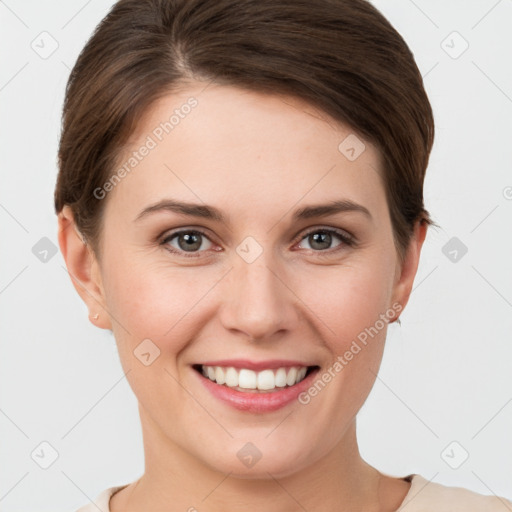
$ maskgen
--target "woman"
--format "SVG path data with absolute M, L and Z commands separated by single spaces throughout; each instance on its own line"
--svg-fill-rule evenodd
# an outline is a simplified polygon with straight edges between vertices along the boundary
M 388 323 L 397 321 L 409 298 L 428 226 L 434 224 L 423 204 L 423 183 L 434 136 L 433 114 L 414 58 L 402 38 L 373 6 L 364 0 L 122 0 L 117 2 L 84 48 L 70 76 L 65 100 L 55 204 L 59 219 L 59 243 L 75 288 L 87 305 L 94 325 L 113 331 L 124 371 L 138 401 L 144 440 L 145 472 L 136 482 L 107 489 L 93 503 L 80 509 L 120 511 L 335 510 L 339 511 L 502 510 L 506 500 L 429 482 L 418 473 L 399 478 L 381 473 L 361 459 L 356 438 L 356 416 L 371 391 L 381 362 Z

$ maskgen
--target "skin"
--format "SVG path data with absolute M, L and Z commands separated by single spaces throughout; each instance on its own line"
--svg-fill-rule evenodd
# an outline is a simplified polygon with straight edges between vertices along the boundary
M 130 141 L 129 152 L 138 149 L 155 127 L 194 95 L 199 104 L 103 199 L 106 203 L 100 259 L 78 237 L 69 206 L 59 214 L 59 243 L 75 288 L 89 308 L 91 321 L 100 328 L 113 330 L 124 372 L 139 402 L 145 454 L 145 471 L 141 478 L 111 497 L 112 512 L 199 510 L 215 512 L 233 510 L 280 512 L 303 509 L 319 511 L 396 511 L 410 488 L 409 482 L 380 473 L 360 457 L 356 436 L 356 415 L 369 395 L 381 362 L 387 329 L 387 324 L 307 406 L 295 401 L 277 411 L 259 414 L 237 411 L 206 392 L 191 365 L 200 361 L 227 358 L 263 359 L 293 359 L 320 365 L 321 373 L 350 348 L 351 342 L 394 304 L 405 307 L 410 295 L 427 227 L 418 222 L 403 264 L 399 264 L 382 180 L 380 154 L 367 140 L 365 152 L 351 162 L 337 148 L 352 131 L 299 99 L 246 91 L 239 88 L 192 83 L 155 103 L 141 120 Z M 162 211 L 134 220 L 145 207 L 166 198 L 215 205 L 231 220 L 229 224 Z M 362 204 L 371 212 L 371 220 L 357 211 L 293 222 L 290 217 L 297 208 L 344 198 Z M 170 253 L 159 241 L 179 228 L 200 229 L 206 233 L 196 257 Z M 351 247 L 334 236 L 323 251 L 306 232 L 311 228 L 337 228 L 352 233 L 358 243 Z M 160 356 L 147 367 L 132 352 L 147 337 L 160 348 Z M 248 235 L 263 248 L 260 257 L 248 264 L 235 250 Z M 250 440 L 263 455 L 251 469 L 242 464 L 236 454 Z M 179 236 L 166 244 L 179 252 Z

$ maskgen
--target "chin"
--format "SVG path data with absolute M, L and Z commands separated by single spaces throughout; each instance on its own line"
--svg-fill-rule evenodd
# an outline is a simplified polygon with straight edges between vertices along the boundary
M 223 452 L 223 456 L 205 462 L 214 470 L 225 474 L 229 474 L 231 477 L 246 480 L 265 480 L 275 478 L 285 478 L 295 473 L 314 461 L 307 461 L 304 451 L 300 450 L 290 451 L 289 446 L 286 451 L 273 448 L 267 448 L 261 451 L 257 450 L 255 446 L 248 443 L 240 449 L 234 452 L 232 456 L 225 457 L 227 452 Z

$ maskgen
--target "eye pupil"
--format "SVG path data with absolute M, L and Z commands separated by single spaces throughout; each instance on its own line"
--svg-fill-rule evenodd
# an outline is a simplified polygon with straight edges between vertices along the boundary
M 314 245 L 318 243 L 322 244 L 322 243 L 327 245 L 323 247 L 315 247 L 318 249 L 324 249 L 328 248 L 331 244 L 331 236 L 329 233 L 321 232 L 316 232 L 310 236 L 314 242 L 311 246 L 315 248 Z
M 178 243 L 181 249 L 186 250 L 195 249 L 199 249 L 201 245 L 200 235 L 195 233 L 190 234 L 189 233 L 185 234 L 180 234 L 178 237 Z M 184 240 L 187 242 L 183 243 L 180 241 Z

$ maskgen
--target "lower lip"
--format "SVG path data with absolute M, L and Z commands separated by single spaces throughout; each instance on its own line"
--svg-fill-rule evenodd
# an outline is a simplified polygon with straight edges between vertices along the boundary
M 280 388 L 276 391 L 266 392 L 241 392 L 223 385 L 218 384 L 205 377 L 197 371 L 193 370 L 207 390 L 213 395 L 227 404 L 239 410 L 255 413 L 271 412 L 282 408 L 297 399 L 298 395 L 310 387 L 311 382 L 320 369 L 315 368 L 307 377 L 297 384 L 290 387 Z

